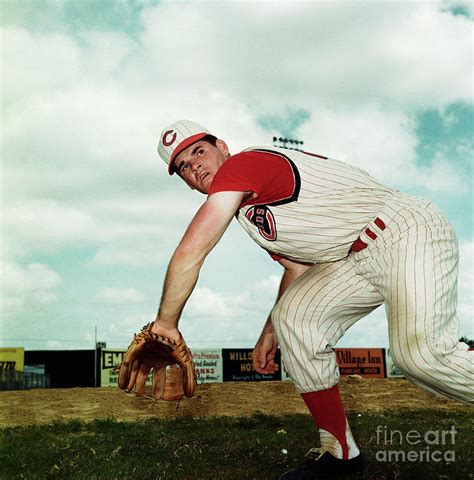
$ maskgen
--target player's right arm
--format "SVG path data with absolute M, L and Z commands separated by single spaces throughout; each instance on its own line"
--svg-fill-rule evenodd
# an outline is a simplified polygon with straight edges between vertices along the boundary
M 277 337 L 273 327 L 270 314 L 268 317 L 261 334 L 254 348 L 252 356 L 253 366 L 258 373 L 265 374 L 273 374 L 278 370 L 278 366 L 274 360 L 278 345 Z M 312 265 L 295 262 L 285 258 L 281 258 L 277 261 L 285 268 L 281 280 L 277 297 L 275 305 L 286 290 L 295 280 L 309 269 Z
M 188 228 L 176 250 L 169 264 L 164 284 L 163 293 L 159 311 L 152 330 L 155 333 L 165 335 L 175 340 L 179 339 L 178 324 L 183 309 L 196 284 L 200 270 L 206 257 L 218 242 L 230 223 L 239 207 L 246 192 L 221 192 L 211 195 L 198 211 Z

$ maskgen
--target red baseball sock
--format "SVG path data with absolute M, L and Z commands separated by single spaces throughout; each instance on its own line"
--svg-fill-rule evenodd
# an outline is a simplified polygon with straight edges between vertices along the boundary
M 346 429 L 346 418 L 345 412 L 337 385 L 328 389 L 319 391 L 303 393 L 302 397 L 311 413 L 315 424 L 318 428 L 330 433 L 339 443 L 342 449 L 342 458 L 345 459 L 349 458 L 349 453 L 348 440 L 346 434 L 347 429 L 349 434 L 352 438 L 352 435 L 349 428 Z

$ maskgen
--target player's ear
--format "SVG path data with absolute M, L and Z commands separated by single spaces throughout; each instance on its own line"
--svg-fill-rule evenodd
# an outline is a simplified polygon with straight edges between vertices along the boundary
M 219 139 L 217 139 L 216 142 L 216 147 L 226 156 L 230 155 L 229 154 L 229 149 L 227 145 L 223 140 Z

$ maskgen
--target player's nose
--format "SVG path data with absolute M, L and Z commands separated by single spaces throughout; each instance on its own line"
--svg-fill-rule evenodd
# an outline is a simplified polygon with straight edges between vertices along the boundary
M 202 166 L 201 162 L 200 161 L 196 159 L 191 164 L 191 168 L 193 172 L 193 173 L 197 173 L 201 170 Z

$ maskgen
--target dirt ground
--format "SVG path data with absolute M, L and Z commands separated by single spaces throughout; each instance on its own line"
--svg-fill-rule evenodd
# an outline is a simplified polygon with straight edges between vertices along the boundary
M 86 421 L 97 419 L 112 418 L 120 421 L 144 419 L 153 417 L 172 418 L 187 416 L 195 417 L 226 416 L 248 416 L 256 412 L 277 415 L 293 413 L 307 413 L 304 403 L 291 382 L 225 382 L 198 385 L 194 398 L 175 402 L 157 401 L 148 396 L 137 397 L 112 387 L 104 388 L 38 389 L 26 391 L 14 391 L 0 392 L 0 426 L 46 424 L 54 421 L 76 419 Z M 454 401 L 442 399 L 420 389 L 401 379 L 363 379 L 357 376 L 341 378 L 340 389 L 347 412 L 378 412 L 390 410 L 412 410 L 422 408 L 433 408 L 441 410 L 466 410 L 470 408 Z

